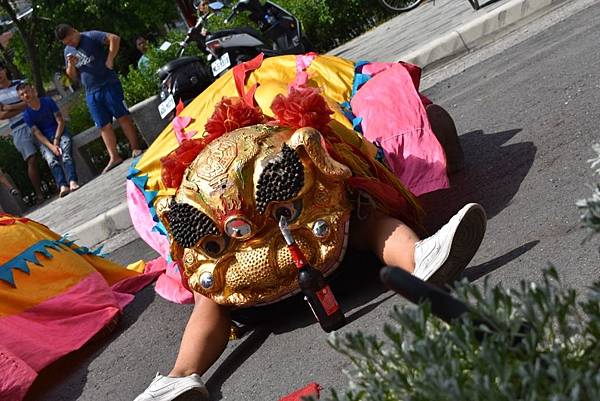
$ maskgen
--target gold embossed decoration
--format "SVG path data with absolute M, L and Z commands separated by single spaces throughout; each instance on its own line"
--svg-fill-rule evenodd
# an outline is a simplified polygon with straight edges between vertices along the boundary
M 350 207 L 344 182 L 351 174 L 347 167 L 335 161 L 322 146 L 322 135 L 312 127 L 296 130 L 270 125 L 256 125 L 229 132 L 207 144 L 185 172 L 181 185 L 170 201 L 161 200 L 158 213 L 169 234 L 173 257 L 181 260 L 184 276 L 192 289 L 223 305 L 248 306 L 273 302 L 299 291 L 296 268 L 277 227 L 278 216 L 285 215 L 296 240 L 311 263 L 327 275 L 336 269 L 343 256 L 347 242 Z

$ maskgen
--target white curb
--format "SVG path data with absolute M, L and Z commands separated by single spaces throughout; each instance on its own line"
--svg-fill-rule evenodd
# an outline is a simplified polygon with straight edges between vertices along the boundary
M 415 64 L 423 68 L 437 61 L 469 51 L 471 46 L 483 38 L 499 31 L 543 9 L 563 3 L 568 0 L 512 0 L 502 6 L 471 21 L 418 49 L 402 56 L 398 60 Z

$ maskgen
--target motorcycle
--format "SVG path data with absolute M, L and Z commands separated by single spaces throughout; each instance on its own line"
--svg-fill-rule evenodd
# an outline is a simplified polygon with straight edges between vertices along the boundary
M 219 30 L 215 32 L 207 32 L 207 22 L 225 6 L 222 2 L 209 3 L 209 12 L 199 16 L 195 25 L 189 29 L 178 53 L 178 58 L 161 67 L 157 72 L 161 83 L 159 113 L 163 119 L 171 114 L 180 100 L 185 104 L 190 102 L 217 78 L 236 65 L 252 59 L 262 52 L 267 57 L 289 54 L 302 54 L 312 50 L 310 43 L 302 31 L 300 21 L 289 12 L 271 1 L 267 1 L 263 4 L 258 0 L 239 0 L 232 8 L 231 14 L 223 21 L 227 24 L 233 22 L 238 14 L 248 11 L 250 20 L 256 23 L 260 31 L 245 27 Z M 206 55 L 210 66 L 205 65 L 200 58 L 192 56 L 183 56 L 186 48 L 193 41 Z

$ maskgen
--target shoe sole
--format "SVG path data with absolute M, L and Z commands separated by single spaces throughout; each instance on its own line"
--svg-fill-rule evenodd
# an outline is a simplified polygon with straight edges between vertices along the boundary
M 471 261 L 481 244 L 486 230 L 487 220 L 484 209 L 479 204 L 468 204 L 468 208 L 455 231 L 447 258 L 434 274 L 426 281 L 439 287 L 443 287 L 455 281 Z
M 426 107 L 426 113 L 433 132 L 440 143 L 445 153 L 447 162 L 447 171 L 448 175 L 454 174 L 464 168 L 464 153 L 459 141 L 456 126 L 450 114 L 442 107 L 436 104 L 431 104 Z
M 207 401 L 209 400 L 209 396 L 207 392 L 205 391 L 194 389 L 192 389 L 187 391 L 173 399 L 173 401 Z

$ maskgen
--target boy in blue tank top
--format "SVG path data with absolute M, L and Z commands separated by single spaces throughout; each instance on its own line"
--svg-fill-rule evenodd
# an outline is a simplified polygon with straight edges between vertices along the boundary
M 21 99 L 27 106 L 23 113 L 23 119 L 39 143 L 42 156 L 49 166 L 59 191 L 59 196 L 62 197 L 79 188 L 77 176 L 72 156 L 72 148 L 71 139 L 66 129 L 64 119 L 56 103 L 49 97 L 38 97 L 36 90 L 27 83 L 22 83 L 17 86 L 17 91 Z

